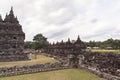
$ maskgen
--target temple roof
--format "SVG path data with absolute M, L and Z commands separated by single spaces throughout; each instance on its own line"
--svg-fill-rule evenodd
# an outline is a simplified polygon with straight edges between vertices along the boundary
M 67 44 L 71 44 L 70 38 L 67 39 L 69 40 L 65 43 Z
M 13 8 L 12 6 L 10 11 L 8 15 L 7 13 L 6 16 L 4 20 L 4 22 L 17 23 L 19 23 L 18 19 L 16 19 L 18 18 L 14 16 L 14 13 Z
M 81 43 L 82 42 L 78 34 L 78 37 L 75 43 Z
M 64 44 L 63 40 L 59 43 L 62 45 Z

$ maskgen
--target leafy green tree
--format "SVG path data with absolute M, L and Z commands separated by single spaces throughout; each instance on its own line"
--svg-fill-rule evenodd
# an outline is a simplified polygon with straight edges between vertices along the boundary
M 33 42 L 31 41 L 26 41 L 24 45 L 24 48 L 27 49 L 32 49 L 32 46 Z
M 96 42 L 94 41 L 89 41 L 87 45 L 87 46 L 91 47 L 95 47 L 96 46 Z
M 116 39 L 115 40 L 111 38 L 102 42 L 100 41 L 90 41 L 86 43 L 88 45 L 86 46 L 93 47 L 100 47 L 102 49 L 106 49 L 107 47 L 111 47 L 113 49 L 120 49 L 120 40 Z
M 41 34 L 38 34 L 34 36 L 33 41 L 33 48 L 36 50 L 38 50 L 46 47 L 48 44 L 47 38 Z
M 113 44 L 113 48 L 116 49 L 120 49 L 120 40 L 116 39 L 117 40 L 114 40 Z
M 111 38 L 112 39 L 109 39 L 103 42 L 103 43 L 105 46 L 106 47 L 112 47 L 113 45 L 113 41 L 115 41 Z

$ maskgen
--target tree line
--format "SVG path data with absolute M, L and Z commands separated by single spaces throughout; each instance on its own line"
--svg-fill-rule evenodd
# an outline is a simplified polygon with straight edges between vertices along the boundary
M 109 48 L 114 49 L 120 49 L 120 40 L 119 39 L 115 39 L 109 38 L 111 39 L 108 39 L 104 41 L 92 41 L 86 42 L 86 44 L 87 46 L 92 48 L 95 47 L 99 47 L 101 49 L 105 49 Z
M 120 49 L 120 40 L 118 39 L 114 39 L 110 38 L 110 39 L 103 41 L 93 41 L 85 42 L 87 47 L 91 47 L 91 48 L 95 47 L 99 47 L 101 49 L 105 49 L 109 48 L 114 49 Z M 47 40 L 47 38 L 41 34 L 38 34 L 33 37 L 33 41 L 26 41 L 25 43 L 25 47 L 24 45 L 25 49 L 31 49 L 38 50 L 42 48 L 45 48 L 49 43 Z

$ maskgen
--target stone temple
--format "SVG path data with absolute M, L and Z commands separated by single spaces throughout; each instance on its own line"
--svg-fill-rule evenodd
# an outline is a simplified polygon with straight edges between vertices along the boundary
M 26 53 L 24 53 L 24 44 L 25 34 L 22 30 L 22 26 L 20 25 L 18 20 L 17 17 L 14 16 L 13 8 L 12 7 L 9 14 L 6 14 L 4 21 L 1 16 L 0 14 L 0 61 L 15 61 L 24 60 L 28 60 L 28 54 Z

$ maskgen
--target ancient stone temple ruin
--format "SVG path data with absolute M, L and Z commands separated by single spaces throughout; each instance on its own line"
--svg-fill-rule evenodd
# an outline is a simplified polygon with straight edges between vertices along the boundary
M 23 52 L 24 46 L 25 33 L 22 31 L 22 26 L 20 25 L 18 20 L 17 17 L 14 16 L 13 8 L 12 7 L 9 14 L 6 14 L 4 21 L 0 15 L 0 61 L 15 61 L 22 60 L 26 60 L 28 59 L 27 54 Z
M 59 56 L 58 57 L 63 59 L 61 60 L 67 60 L 69 66 L 73 67 L 77 67 L 77 65 L 83 61 L 81 61 L 83 58 L 83 53 L 85 53 L 86 46 L 84 42 L 82 41 L 81 40 L 79 36 L 78 36 L 77 40 L 73 42 L 69 41 L 71 40 L 69 38 L 67 42 L 60 41 L 62 42 L 57 42 L 56 44 L 52 43 L 54 44 L 49 44 L 49 45 L 46 50 L 45 52 L 49 54 L 51 54 L 55 56 Z

